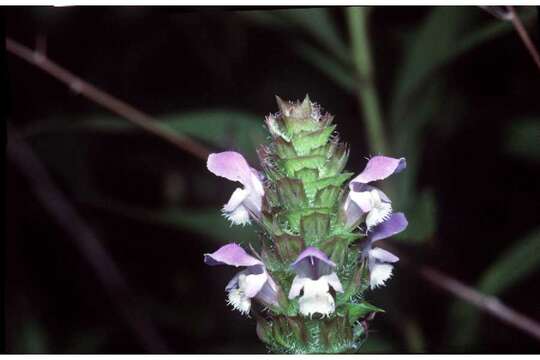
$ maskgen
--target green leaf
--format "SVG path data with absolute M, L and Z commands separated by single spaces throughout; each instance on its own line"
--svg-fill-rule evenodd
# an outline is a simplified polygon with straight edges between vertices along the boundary
M 288 10 L 282 12 L 284 17 L 293 23 L 301 27 L 315 38 L 336 56 L 345 63 L 349 62 L 349 51 L 347 46 L 343 40 L 339 35 L 328 9 L 324 8 L 314 8 L 310 9 Z
M 403 114 L 408 102 L 408 98 L 413 91 L 419 90 L 421 84 L 427 80 L 434 72 L 466 52 L 482 44 L 499 36 L 510 33 L 512 29 L 511 24 L 494 20 L 484 25 L 471 29 L 471 25 L 475 23 L 479 13 L 476 9 L 468 7 L 435 7 L 412 38 L 413 43 L 405 46 L 404 63 L 400 66 L 394 91 L 391 114 L 393 119 L 399 114 Z M 523 15 L 523 22 L 530 20 L 535 14 L 529 13 Z
M 352 324 L 359 319 L 371 313 L 376 312 L 386 312 L 382 309 L 377 307 L 366 302 L 363 302 L 358 304 L 354 304 L 350 303 L 345 305 L 347 309 L 348 313 L 349 321 Z
M 224 109 L 215 109 L 165 115 L 158 118 L 158 122 L 165 130 L 184 135 L 206 142 L 213 146 L 221 148 L 229 148 L 234 147 L 243 153 L 253 153 L 256 146 L 264 141 L 266 136 L 263 126 L 263 118 L 246 112 Z M 72 119 L 55 120 L 44 124 L 35 130 L 39 133 L 46 132 L 57 132 L 78 130 L 83 131 L 94 130 L 115 133 L 135 130 L 137 128 L 126 120 L 118 117 L 103 115 L 94 115 L 89 117 L 82 118 L 76 121 Z
M 310 9 L 303 9 L 251 11 L 243 14 L 248 18 L 265 26 L 280 27 L 286 30 L 291 27 L 295 27 L 303 30 L 315 39 L 335 56 L 345 63 L 349 63 L 349 52 L 346 44 L 338 32 L 334 22 L 328 9 L 324 8 L 312 8 Z
M 540 227 L 517 242 L 509 249 L 504 252 L 484 273 L 479 281 L 478 288 L 482 291 L 489 294 L 499 294 L 514 285 L 534 271 L 540 268 Z
M 525 159 L 540 160 L 540 118 L 525 118 L 512 122 L 504 134 L 504 146 L 507 152 L 511 154 Z
M 318 212 L 314 212 L 301 218 L 300 223 L 301 236 L 304 240 L 307 246 L 312 245 L 316 243 L 325 239 L 328 234 L 329 229 L 330 225 L 330 216 L 327 214 Z
M 358 83 L 355 76 L 353 76 L 353 70 L 349 65 L 344 65 L 335 58 L 334 58 L 323 51 L 303 42 L 299 42 L 295 47 L 295 49 L 301 58 L 302 57 L 307 62 L 325 74 L 339 86 L 351 93 L 355 93 Z
M 49 342 L 46 330 L 40 322 L 32 318 L 25 318 L 23 321 L 19 334 L 16 339 L 15 348 L 17 353 L 44 354 L 50 352 L 49 346 Z
M 477 290 L 490 295 L 497 296 L 501 294 L 506 290 L 517 284 L 533 272 L 540 270 L 540 228 L 537 228 L 516 243 L 502 254 L 481 276 L 477 286 Z M 457 301 L 452 307 L 450 313 L 450 324 L 449 335 L 451 335 L 451 344 L 459 350 L 469 349 L 476 338 L 479 326 L 480 314 L 477 308 L 469 304 L 462 301 Z
M 369 335 L 367 339 L 359 349 L 359 353 L 365 353 L 367 354 L 371 353 L 375 354 L 388 353 L 393 353 L 398 351 L 396 344 L 390 340 L 381 337 L 376 335 Z
M 257 237 L 252 227 L 231 226 L 227 220 L 222 216 L 219 210 L 214 208 L 208 209 L 195 209 L 175 208 L 160 210 L 151 210 L 139 208 L 113 201 L 104 199 L 100 200 L 92 199 L 87 201 L 90 205 L 124 216 L 146 223 L 153 223 L 157 225 L 166 226 L 187 230 L 213 239 L 221 243 L 225 243 L 233 240 L 240 243 L 245 243 Z
M 153 218 L 158 222 L 181 228 L 206 236 L 223 243 L 229 242 L 233 240 L 240 243 L 246 243 L 257 237 L 253 227 L 232 226 L 221 214 L 219 210 L 214 208 L 208 209 L 185 209 L 175 208 L 155 213 Z
M 431 190 L 425 190 L 417 196 L 411 205 L 411 207 L 405 210 L 409 225 L 405 231 L 395 236 L 395 239 L 409 242 L 420 243 L 424 242 L 434 235 L 437 225 L 437 209 L 435 196 Z

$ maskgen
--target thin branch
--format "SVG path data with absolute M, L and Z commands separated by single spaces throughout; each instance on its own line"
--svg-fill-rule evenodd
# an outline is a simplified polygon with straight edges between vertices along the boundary
M 28 181 L 37 198 L 59 226 L 62 227 L 91 266 L 113 302 L 135 334 L 140 340 L 145 350 L 151 353 L 168 353 L 167 347 L 150 320 L 140 308 L 132 291 L 120 270 L 88 224 L 82 218 L 66 197 L 54 183 L 42 163 L 35 155 L 30 146 L 23 141 L 13 129 L 8 129 L 7 153 L 11 161 L 17 166 L 21 173 Z
M 435 285 L 442 288 L 467 302 L 480 308 L 490 314 L 498 318 L 502 321 L 512 326 L 525 332 L 539 340 L 540 340 L 540 323 L 539 323 L 516 311 L 504 304 L 496 297 L 486 295 L 448 276 L 437 270 L 427 266 L 423 266 L 419 271 L 423 278 Z
M 516 11 L 515 11 L 513 6 L 507 6 L 510 13 L 510 20 L 521 39 L 535 63 L 540 71 L 540 56 L 537 49 L 535 47 L 524 26 Z
M 171 143 L 177 147 L 192 154 L 199 158 L 206 160 L 210 151 L 199 143 L 186 136 L 175 133 L 161 126 L 157 120 L 128 104 L 98 88 L 84 80 L 47 58 L 46 55 L 38 50 L 34 51 L 10 38 L 6 36 L 6 49 L 11 53 L 39 68 L 70 87 L 74 91 L 124 118 L 139 127 Z
M 498 298 L 484 294 L 483 293 L 436 269 L 429 266 L 420 266 L 418 272 L 421 277 L 436 287 L 440 288 L 480 309 L 506 323 L 522 331 L 539 340 L 540 340 L 540 323 L 533 320 L 502 303 Z M 401 261 L 406 265 L 412 266 L 412 264 L 406 256 L 399 254 Z M 400 253 L 392 248 L 393 252 Z M 390 248 L 390 246 L 385 247 Z

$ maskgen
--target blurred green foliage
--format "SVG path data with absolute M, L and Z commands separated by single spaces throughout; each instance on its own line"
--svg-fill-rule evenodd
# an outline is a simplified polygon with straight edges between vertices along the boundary
M 389 105 L 382 118 L 391 149 L 391 155 L 398 154 L 407 158 L 408 170 L 392 179 L 392 187 L 388 189 L 397 209 L 403 210 L 409 219 L 409 228 L 396 238 L 411 244 L 421 244 L 436 236 L 437 229 L 437 203 L 432 188 L 419 188 L 417 182 L 426 139 L 426 131 L 438 121 L 444 121 L 453 104 L 447 101 L 446 77 L 442 69 L 465 53 L 512 31 L 511 24 L 494 20 L 479 22 L 481 9 L 467 7 L 433 7 L 401 46 L 402 63 L 397 65 L 390 98 L 383 101 Z M 257 26 L 272 30 L 293 29 L 302 36 L 291 36 L 290 47 L 304 60 L 332 80 L 337 87 L 352 95 L 363 95 L 363 83 L 355 73 L 349 41 L 328 8 L 312 9 L 245 11 L 238 15 Z M 67 184 L 76 187 L 77 191 L 92 195 L 93 206 L 141 221 L 187 230 L 207 237 L 221 243 L 232 241 L 243 242 L 255 236 L 253 228 L 231 227 L 221 215 L 218 202 L 211 208 L 192 209 L 180 206 L 156 210 L 137 208 L 96 194 L 86 165 L 85 146 L 77 146 L 77 139 L 68 136 L 59 141 L 71 142 L 74 152 L 50 153 L 46 163 L 59 173 L 65 174 Z M 217 150 L 235 149 L 255 159 L 255 147 L 265 141 L 266 135 L 262 125 L 261 114 L 253 114 L 239 110 L 215 109 L 172 114 L 159 117 L 159 125 L 168 131 L 192 137 Z M 540 267 L 540 233 L 538 228 L 519 241 L 512 240 L 511 245 L 479 277 L 476 288 L 486 293 L 499 296 Z M 47 146 L 47 134 L 86 132 L 121 134 L 138 130 L 124 120 L 105 115 L 96 115 L 88 118 L 46 121 L 28 130 L 27 135 L 35 138 L 36 151 Z M 530 117 L 514 121 L 505 134 L 504 145 L 509 153 L 527 160 L 538 160 L 540 156 L 540 127 L 538 118 Z M 479 317 L 478 309 L 457 300 L 449 311 L 448 334 L 455 349 L 470 349 L 477 336 Z M 28 352 L 44 352 L 47 348 L 47 336 L 40 324 L 33 320 L 27 322 L 17 347 Z M 372 335 L 361 350 L 366 353 L 392 352 L 399 350 L 399 340 L 380 333 Z M 420 328 L 414 319 L 404 325 L 404 341 L 409 343 L 409 350 L 419 352 L 427 348 Z M 100 337 L 88 337 L 89 344 L 85 349 L 100 343 Z M 532 14 L 524 12 L 524 22 L 531 18 Z M 377 34 L 370 34 L 371 42 Z M 219 179 L 215 179 L 216 186 L 221 183 Z M 377 59 L 372 59 L 376 67 Z
M 513 242 L 511 247 L 503 252 L 488 268 L 484 270 L 475 288 L 484 293 L 489 295 L 498 296 L 503 295 L 505 290 L 517 285 L 520 281 L 524 281 L 531 273 L 540 268 L 540 228 L 537 228 L 520 240 Z M 477 339 L 477 335 L 479 328 L 480 314 L 477 309 L 469 304 L 462 301 L 456 301 L 450 310 L 449 315 L 449 324 L 448 335 L 450 339 L 450 344 L 457 349 L 471 349 Z

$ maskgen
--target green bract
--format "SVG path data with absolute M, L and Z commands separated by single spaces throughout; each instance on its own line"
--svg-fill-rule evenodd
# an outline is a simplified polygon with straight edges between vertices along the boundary
M 267 270 L 281 288 L 279 306 L 272 307 L 266 312 L 256 313 L 257 333 L 273 352 L 284 353 L 333 353 L 356 352 L 366 337 L 365 321 L 369 315 L 382 310 L 363 301 L 363 293 L 369 286 L 367 266 L 360 261 L 358 247 L 352 244 L 362 236 L 355 228 L 345 224 L 343 206 L 348 189 L 346 183 L 353 174 L 344 171 L 348 156 L 348 147 L 338 140 L 330 113 L 321 114 L 321 109 L 307 97 L 301 102 L 287 102 L 277 97 L 279 112 L 266 118 L 266 123 L 271 136 L 271 143 L 259 146 L 258 153 L 266 178 L 265 193 L 262 204 L 261 223 L 266 233 L 262 236 L 260 253 Z M 335 312 L 324 319 L 317 314 L 311 317 L 302 316 L 299 312 L 298 299 L 286 299 L 295 275 L 290 266 L 304 248 L 312 246 L 325 252 L 336 265 L 336 272 L 345 292 L 335 294 Z

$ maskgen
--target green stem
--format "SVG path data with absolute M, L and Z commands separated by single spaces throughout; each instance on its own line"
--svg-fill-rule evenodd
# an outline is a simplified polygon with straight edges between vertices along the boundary
M 352 49 L 352 54 L 357 77 L 362 81 L 358 88 L 358 98 L 359 102 L 367 129 L 370 147 L 370 151 L 374 153 L 386 153 L 388 149 L 387 146 L 383 127 L 379 101 L 374 80 L 373 66 L 369 40 L 367 30 L 369 9 L 365 7 L 350 7 L 346 9 L 346 13 L 350 37 Z

